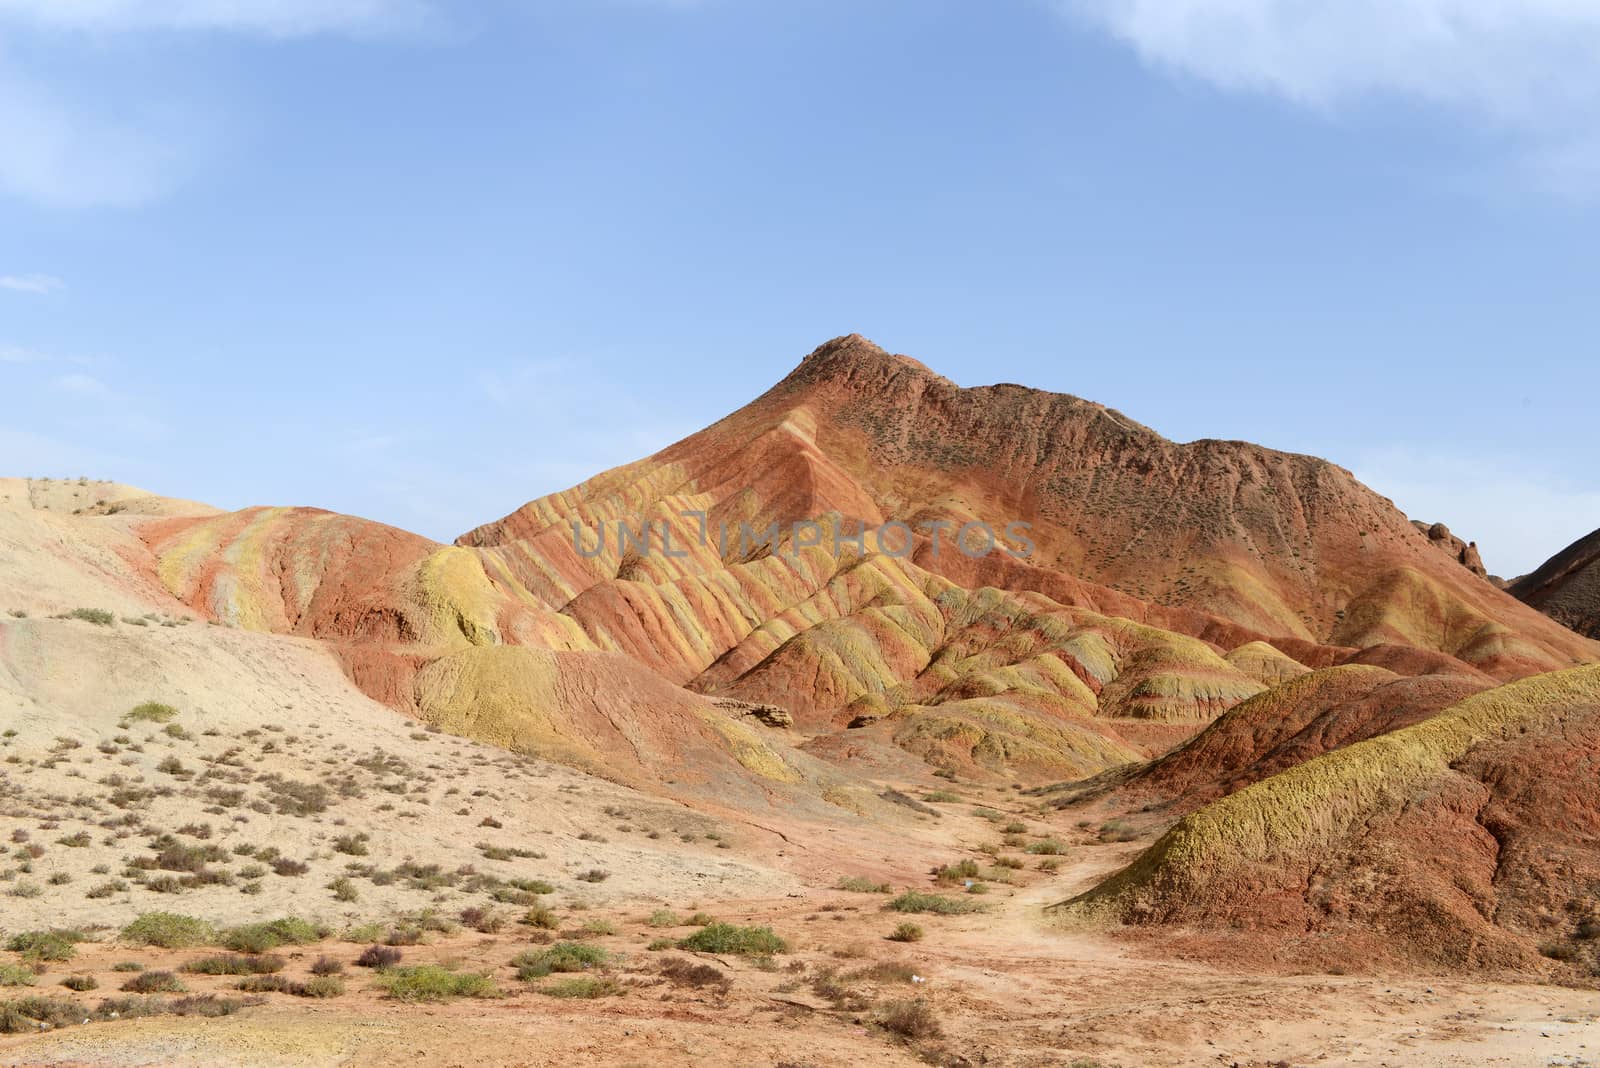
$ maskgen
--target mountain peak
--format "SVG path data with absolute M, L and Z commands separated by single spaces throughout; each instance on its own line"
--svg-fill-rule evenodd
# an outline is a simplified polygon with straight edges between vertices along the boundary
M 949 382 L 921 362 L 909 356 L 891 353 L 859 333 L 853 333 L 828 340 L 806 356 L 785 381 L 811 382 L 891 375 L 908 371 L 940 381 Z

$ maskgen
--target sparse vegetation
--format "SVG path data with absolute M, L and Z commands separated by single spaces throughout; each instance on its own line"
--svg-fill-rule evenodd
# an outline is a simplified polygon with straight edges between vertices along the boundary
M 168 971 L 147 971 L 138 974 L 124 982 L 120 989 L 125 992 L 142 994 L 161 993 L 184 993 L 186 988 L 176 975 Z
M 122 930 L 121 937 L 130 943 L 168 949 L 188 948 L 206 944 L 213 940 L 215 933 L 211 925 L 197 918 L 166 912 L 144 913 Z
M 969 859 L 964 859 L 954 864 L 935 869 L 933 873 L 936 882 L 943 884 L 959 884 L 965 881 L 978 878 L 980 874 L 980 868 L 976 861 Z
M 786 953 L 790 950 L 787 942 L 765 926 L 739 926 L 719 922 L 710 924 L 678 942 L 679 948 L 701 952 L 760 956 Z
M 358 967 L 380 969 L 391 967 L 399 963 L 404 955 L 400 949 L 388 946 L 374 944 L 370 946 L 359 955 L 355 963 Z
M 681 957 L 669 957 L 662 960 L 659 966 L 659 973 L 676 985 L 703 988 L 719 988 L 725 991 L 731 987 L 731 980 L 726 974 L 717 968 Z
M 976 902 L 917 891 L 908 891 L 891 900 L 886 907 L 895 911 L 906 913 L 929 913 L 945 915 L 967 914 L 984 910 L 984 906 Z
M 611 958 L 610 953 L 601 947 L 579 942 L 561 942 L 542 950 L 521 953 L 510 962 L 517 972 L 518 978 L 527 981 L 544 977 L 557 972 L 578 972 L 601 966 L 609 962 Z
M 594 999 L 621 994 L 622 989 L 616 981 L 608 977 L 586 976 L 579 976 L 561 979 L 538 988 L 539 992 L 552 997 L 574 999 Z
M 1102 842 L 1112 843 L 1129 842 L 1137 840 L 1139 836 L 1138 832 L 1127 822 L 1120 820 L 1112 820 L 1103 824 L 1099 830 L 1099 837 Z
M 837 885 L 838 890 L 859 893 L 869 893 L 886 894 L 892 892 L 892 887 L 886 883 L 879 883 L 863 877 L 843 877 Z
M 327 937 L 330 932 L 325 926 L 294 917 L 286 917 L 277 920 L 231 928 L 223 932 L 218 941 L 221 947 L 243 953 L 259 954 L 286 945 L 302 945 L 317 942 Z
M 0 963 L 0 987 L 33 986 L 36 981 L 36 974 L 31 968 L 9 963 Z
M 178 710 L 173 706 L 163 703 L 152 701 L 147 701 L 131 709 L 124 717 L 124 722 L 151 722 L 165 724 L 174 719 L 178 714 Z
M 102 609 L 79 607 L 65 613 L 62 618 L 84 621 L 99 626 L 112 626 L 116 621 L 115 613 Z
M 281 956 L 270 954 L 255 955 L 235 954 L 223 954 L 196 959 L 185 963 L 180 970 L 194 974 L 239 976 L 268 974 L 281 971 L 286 963 Z
M 377 983 L 391 998 L 407 1002 L 427 1002 L 448 1000 L 461 997 L 474 998 L 498 998 L 503 994 L 488 975 L 476 973 L 459 973 L 438 965 L 425 964 L 416 966 L 388 968 L 377 975 Z
M 937 1015 L 926 1001 L 919 999 L 892 1002 L 879 1011 L 878 1022 L 887 1031 L 908 1039 L 919 1040 L 940 1037 L 942 1030 Z
M 76 951 L 76 943 L 83 941 L 85 936 L 80 931 L 68 929 L 54 929 L 47 931 L 33 931 L 20 933 L 11 937 L 5 945 L 9 951 L 20 953 L 25 962 L 64 962 L 72 959 Z

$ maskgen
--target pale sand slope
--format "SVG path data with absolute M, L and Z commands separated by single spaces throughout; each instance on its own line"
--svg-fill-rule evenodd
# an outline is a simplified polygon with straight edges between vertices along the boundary
M 314 643 L 200 625 L 101 628 L 81 621 L 5 619 L 0 625 L 0 718 L 15 734 L 0 745 L 0 837 L 22 829 L 47 850 L 27 874 L 0 868 L 9 888 L 28 883 L 49 890 L 37 898 L 6 898 L 3 925 L 10 930 L 55 924 L 124 923 L 140 910 L 168 908 L 228 922 L 288 912 L 342 922 L 446 903 L 457 910 L 470 902 L 454 890 L 442 895 L 362 882 L 357 902 L 337 903 L 325 885 L 354 861 L 389 868 L 408 857 L 452 870 L 466 863 L 503 878 L 543 878 L 558 886 L 556 898 L 681 900 L 701 893 L 769 895 L 793 889 L 795 878 L 718 849 L 707 833 L 739 834 L 721 821 L 551 765 L 445 735 L 433 734 L 356 692 L 330 656 Z M 257 895 L 241 895 L 237 876 L 247 857 L 210 866 L 234 872 L 236 884 L 167 895 L 136 888 L 91 901 L 84 892 L 121 876 L 124 860 L 138 854 L 154 833 L 209 823 L 212 841 L 227 852 L 240 843 L 274 847 L 314 868 L 298 877 L 265 876 Z M 325 812 L 285 815 L 263 777 L 275 774 L 295 783 L 331 783 Z M 121 725 L 129 710 L 146 699 L 172 705 L 183 737 L 172 737 L 155 721 Z M 486 860 L 475 846 L 478 842 L 545 854 L 543 859 Z M 332 840 L 358 831 L 370 836 L 364 858 L 332 853 Z M 168 794 L 117 805 L 110 799 L 119 786 L 136 794 L 154 789 Z M 602 883 L 580 882 L 574 876 L 595 867 L 611 873 Z M 93 843 L 80 849 L 57 844 L 83 830 Z M 182 767 L 176 774 L 157 769 L 174 757 Z M 61 873 L 73 881 L 57 888 L 48 879 Z M 110 865 L 109 875 L 90 874 L 95 864 Z M 104 827 L 131 816 L 134 825 Z
M 203 514 L 214 511 L 207 506 L 155 497 L 114 483 L 72 483 L 0 478 L 0 618 L 12 618 L 5 613 L 24 612 L 34 618 L 82 608 L 102 608 L 122 616 L 139 617 L 153 611 L 182 619 L 193 615 L 152 578 L 142 574 L 128 562 L 148 554 L 133 529 L 142 514 Z M 92 506 L 97 499 L 132 501 L 145 510 L 107 515 L 73 515 L 75 509 Z

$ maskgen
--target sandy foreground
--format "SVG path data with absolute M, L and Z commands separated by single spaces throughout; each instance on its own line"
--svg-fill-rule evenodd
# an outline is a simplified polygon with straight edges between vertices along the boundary
M 986 895 L 990 911 L 970 916 L 913 916 L 928 933 L 923 941 L 903 946 L 884 937 L 904 917 L 884 910 L 882 896 L 814 888 L 778 899 L 697 902 L 718 918 L 772 925 L 795 949 L 766 963 L 747 958 L 644 949 L 651 940 L 688 935 L 693 927 L 650 927 L 641 908 L 582 909 L 556 937 L 586 938 L 616 953 L 621 994 L 595 1000 L 559 1000 L 516 978 L 507 961 L 535 944 L 526 927 L 490 936 L 460 932 L 405 951 L 407 964 L 433 961 L 494 975 L 506 997 L 435 1004 L 398 1003 L 374 989 L 370 971 L 347 966 L 348 994 L 325 1002 L 268 994 L 265 1003 L 219 1019 L 163 1017 L 96 1024 L 0 1041 L 0 1063 L 11 1065 L 381 1065 L 412 1059 L 435 1065 L 785 1065 L 969 1064 L 1106 1066 L 1165 1065 L 1581 1066 L 1600 1063 L 1600 999 L 1591 991 L 1480 982 L 1458 977 L 1325 976 L 1233 973 L 1198 962 L 1155 959 L 1156 946 L 1050 929 L 1041 909 L 1128 855 L 1127 845 L 1082 848 L 1060 872 Z M 125 976 L 111 969 L 117 961 L 136 959 L 151 969 L 172 968 L 209 950 L 169 951 L 91 944 L 64 970 L 97 977 L 101 993 L 114 992 Z M 886 1006 L 919 998 L 933 1009 L 940 1034 L 906 1039 L 880 1026 Z M 725 976 L 727 988 L 683 986 L 658 974 L 664 960 L 688 957 Z M 334 941 L 284 950 L 287 976 L 300 977 L 319 954 L 352 962 L 362 946 Z M 235 979 L 185 975 L 190 992 L 232 994 Z M 955 843 L 981 835 L 980 821 L 948 819 Z M 906 964 L 917 979 L 859 974 L 886 963 Z M 584 934 L 596 921 L 609 922 L 616 934 Z

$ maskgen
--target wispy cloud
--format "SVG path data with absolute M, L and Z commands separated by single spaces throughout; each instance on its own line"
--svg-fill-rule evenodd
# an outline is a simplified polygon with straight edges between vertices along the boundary
M 0 363 L 18 364 L 40 362 L 48 358 L 37 352 L 19 346 L 0 344 Z
M 412 24 L 427 17 L 431 6 L 421 0 L 174 0 L 0 0 L 0 18 L 55 29 L 104 31 L 166 30 L 187 31 L 223 31 L 283 37 L 333 32 L 356 32 Z
M 170 190 L 184 174 L 186 146 L 194 137 L 177 128 L 174 120 L 140 112 L 131 102 L 102 100 L 72 101 L 48 83 L 28 75 L 0 55 L 0 192 L 52 207 L 74 208 L 133 205 L 153 199 Z
M 62 280 L 53 276 L 40 274 L 26 274 L 22 275 L 0 275 L 0 289 L 36 295 L 46 295 L 60 291 L 65 287 Z
M 51 383 L 54 388 L 63 392 L 85 395 L 100 396 L 109 395 L 110 390 L 102 381 L 90 375 L 82 373 L 71 373 L 57 378 Z
M 1267 93 L 1323 112 L 1366 99 L 1404 97 L 1442 107 L 1526 142 L 1522 147 L 1552 186 L 1588 179 L 1600 144 L 1596 107 L 1600 102 L 1600 5 L 1590 0 L 1341 0 L 1324 4 L 1301 0 L 1057 0 L 1063 9 L 1129 44 L 1151 65 L 1205 80 L 1227 90 Z M 1581 165 L 1576 175 L 1563 169 L 1568 159 Z
M 195 94 L 156 104 L 145 92 L 74 94 L 69 73 L 115 35 L 209 33 L 282 40 L 324 34 L 363 35 L 410 31 L 428 23 L 432 6 L 425 0 L 0 0 L 0 43 L 17 31 L 32 30 L 38 46 L 27 54 L 49 58 L 26 65 L 0 52 L 0 193 L 53 207 L 75 208 L 137 205 L 165 196 L 191 173 L 209 138 Z

